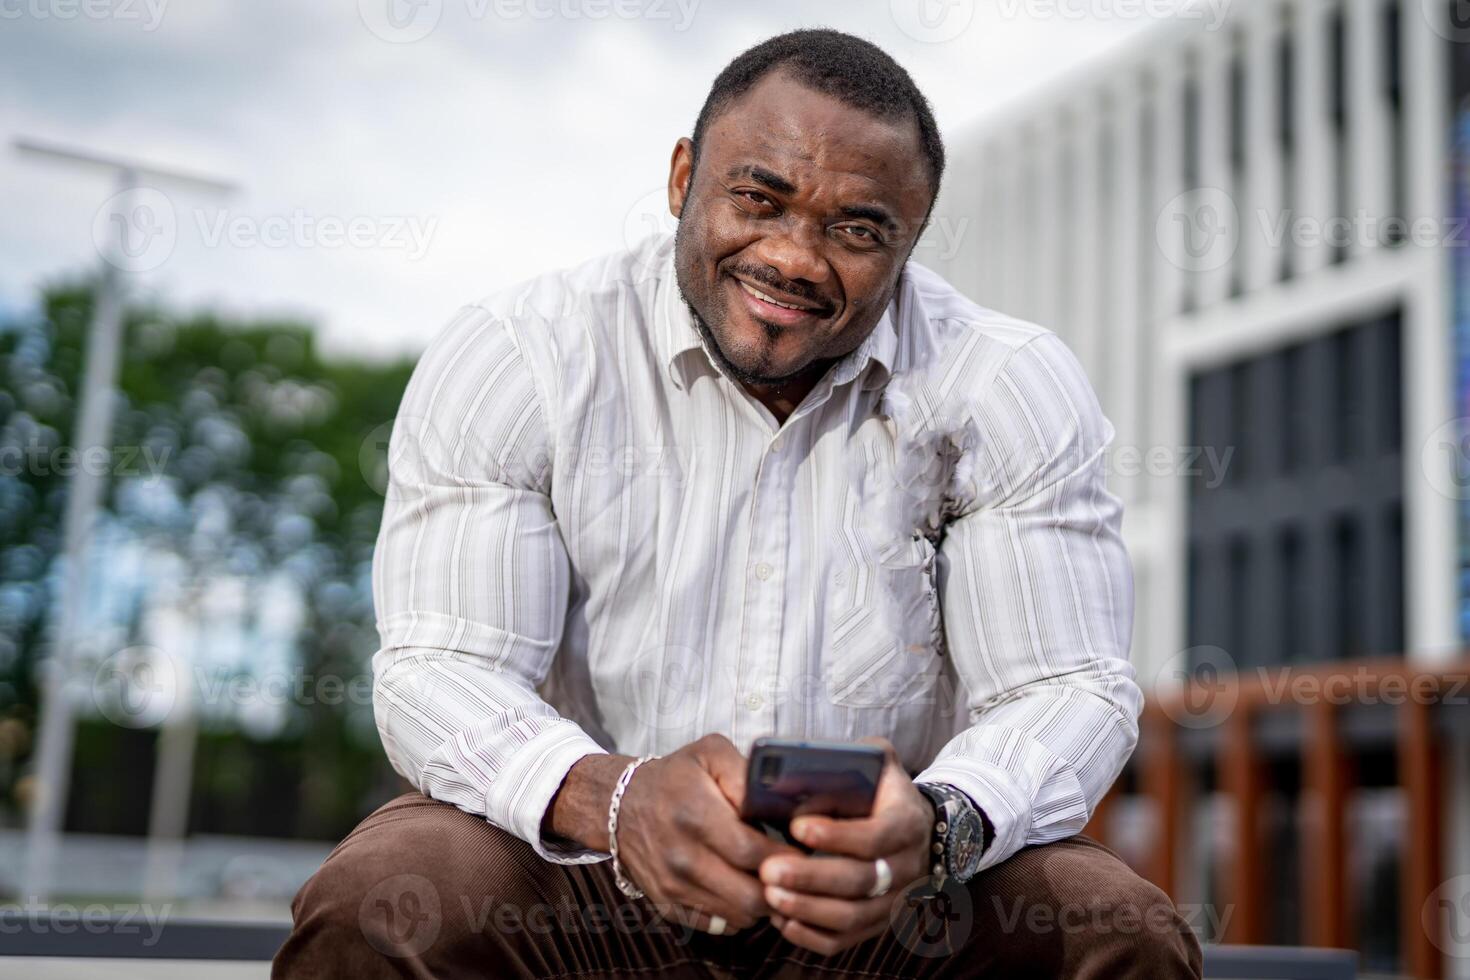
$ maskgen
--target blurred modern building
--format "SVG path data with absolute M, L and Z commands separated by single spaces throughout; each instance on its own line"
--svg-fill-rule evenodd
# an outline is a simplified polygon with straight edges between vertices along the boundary
M 951 140 L 952 166 L 921 257 L 979 302 L 1053 327 L 1079 354 L 1117 431 L 1109 474 L 1123 500 L 1138 592 L 1133 654 L 1150 701 L 1138 754 L 1092 827 L 1187 906 L 1205 935 L 1234 942 L 1348 946 L 1363 950 L 1365 967 L 1420 976 L 1470 976 L 1470 798 L 1470 692 L 1463 657 L 1470 607 L 1465 418 L 1470 408 L 1470 18 L 1447 0 L 1253 0 L 1231 4 L 1224 22 L 1173 22 Z

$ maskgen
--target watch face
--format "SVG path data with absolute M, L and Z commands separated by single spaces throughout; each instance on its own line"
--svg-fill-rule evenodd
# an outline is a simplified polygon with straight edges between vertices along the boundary
M 965 807 L 951 820 L 946 850 L 949 858 L 950 873 L 961 881 L 966 881 L 975 874 L 982 855 L 983 827 L 979 817 L 972 809 Z

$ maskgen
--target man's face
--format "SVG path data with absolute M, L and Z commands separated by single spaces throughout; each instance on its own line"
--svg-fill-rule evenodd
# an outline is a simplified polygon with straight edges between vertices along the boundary
M 851 352 L 866 339 L 883 315 L 931 203 L 931 190 L 917 124 L 911 118 L 887 122 L 804 86 L 778 69 L 765 77 L 707 127 L 693 179 L 690 141 L 684 138 L 675 148 L 669 187 L 671 211 L 679 218 L 675 259 L 680 290 L 728 369 L 747 384 L 774 384 L 803 375 L 809 368 Z

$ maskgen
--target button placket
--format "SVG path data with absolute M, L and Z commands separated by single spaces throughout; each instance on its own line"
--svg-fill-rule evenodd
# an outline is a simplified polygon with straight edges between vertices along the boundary
M 736 727 L 747 739 L 772 732 L 776 704 L 767 692 L 779 671 L 785 598 L 783 574 L 789 533 L 788 493 L 791 482 L 788 463 L 776 447 L 786 434 L 784 429 L 770 444 L 759 466 L 752 501 L 751 529 L 747 565 L 746 602 L 736 679 L 738 695 Z

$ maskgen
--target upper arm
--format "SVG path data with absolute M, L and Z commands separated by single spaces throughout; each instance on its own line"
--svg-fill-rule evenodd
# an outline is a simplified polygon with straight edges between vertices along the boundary
M 946 528 L 940 559 L 947 644 L 976 711 L 1001 698 L 1048 683 L 1079 685 L 1125 703 L 1136 699 L 1127 658 L 1132 625 L 1132 570 L 1121 536 L 1121 502 L 1106 489 L 1106 451 L 1114 433 L 1077 358 L 1056 335 L 1044 334 L 1016 349 L 979 399 L 973 415 L 979 437 L 969 468 L 973 504 Z
M 534 683 L 540 680 L 560 639 L 568 595 L 568 562 L 549 496 L 552 455 L 544 403 L 512 327 L 477 307 L 468 307 L 434 340 L 416 368 L 404 396 L 389 444 L 389 479 L 382 525 L 374 558 L 374 592 L 383 647 L 474 657 L 480 665 L 518 672 Z

